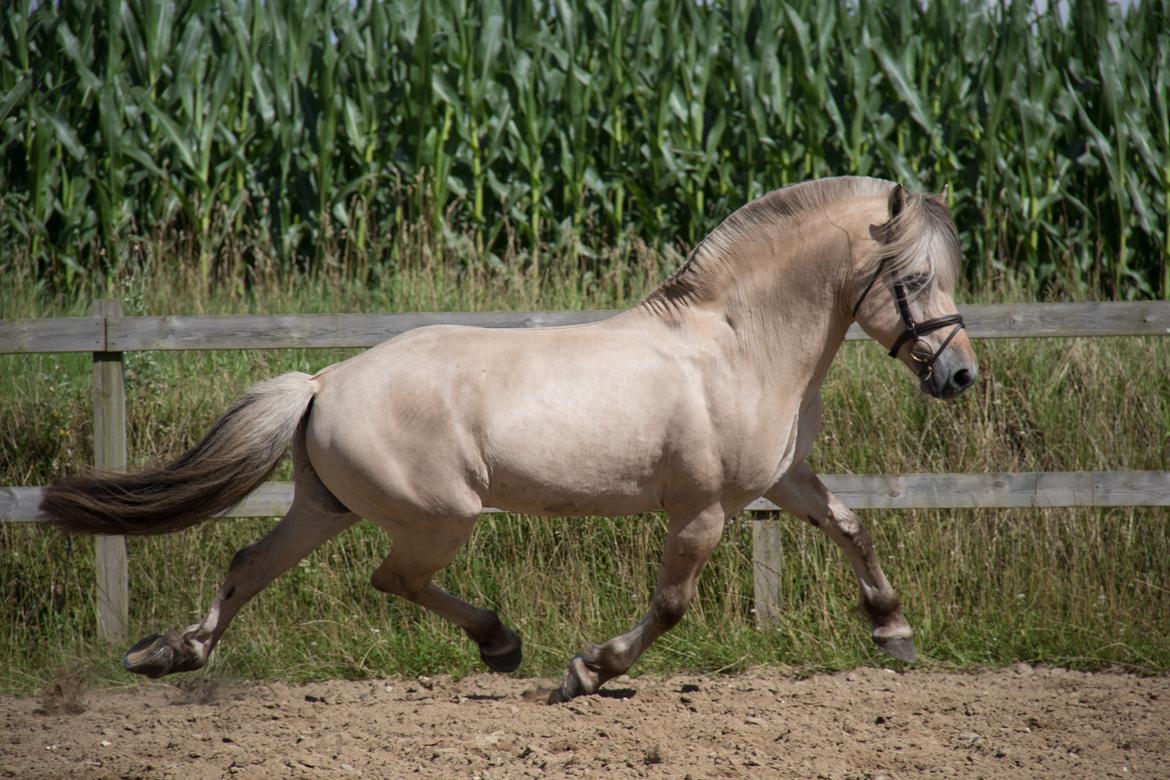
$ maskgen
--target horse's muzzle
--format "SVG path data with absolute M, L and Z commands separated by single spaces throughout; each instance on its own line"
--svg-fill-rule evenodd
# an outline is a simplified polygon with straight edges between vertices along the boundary
M 956 398 L 975 383 L 978 377 L 978 368 L 976 364 L 962 359 L 949 359 L 949 355 L 943 354 L 931 365 L 923 367 L 919 374 L 921 390 L 932 397 L 944 400 L 950 400 Z

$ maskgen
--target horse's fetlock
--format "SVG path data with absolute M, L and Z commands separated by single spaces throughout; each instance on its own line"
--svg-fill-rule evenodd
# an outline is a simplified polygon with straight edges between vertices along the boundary
M 499 618 L 494 612 L 489 612 L 487 617 L 467 631 L 468 636 L 483 649 L 490 653 L 498 652 L 502 648 L 509 648 L 514 645 L 518 644 L 518 637 Z
M 888 622 L 890 618 L 900 613 L 900 601 L 895 591 L 891 589 L 871 590 L 862 592 L 860 600 L 862 610 L 872 623 L 876 624 Z
M 488 611 L 485 617 L 469 633 L 474 640 L 481 643 L 493 642 L 507 637 L 509 631 L 495 612 Z
M 626 639 L 619 636 L 600 646 L 592 646 L 582 654 L 582 658 L 591 671 L 597 672 L 603 681 L 626 672 L 632 664 L 631 652 L 631 643 Z

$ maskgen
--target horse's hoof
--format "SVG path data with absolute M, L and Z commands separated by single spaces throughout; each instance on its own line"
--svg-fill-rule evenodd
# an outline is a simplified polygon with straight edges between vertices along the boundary
M 562 703 L 582 695 L 593 694 L 600 685 L 593 680 L 597 675 L 590 670 L 582 656 L 578 655 L 571 659 L 562 681 L 561 688 L 552 690 L 547 703 L 553 704 Z
M 908 637 L 893 637 L 885 639 L 874 639 L 880 650 L 895 658 L 907 663 L 915 663 L 917 658 L 912 638 Z
M 145 675 L 152 678 L 157 678 L 173 672 L 197 670 L 203 666 L 204 660 L 195 653 L 184 638 L 172 630 L 164 636 L 155 634 L 144 638 L 129 649 L 123 658 L 122 665 L 129 672 Z
M 495 654 L 488 654 L 480 645 L 480 658 L 491 670 L 501 673 L 509 673 L 515 671 L 520 665 L 522 658 L 522 646 L 520 638 L 512 632 L 507 631 L 515 641 L 515 646 L 510 650 Z
M 122 660 L 122 665 L 127 671 L 138 674 L 142 674 L 152 678 L 157 678 L 167 674 L 174 664 L 174 650 L 170 644 L 162 635 L 154 634 L 142 639 L 129 649 Z

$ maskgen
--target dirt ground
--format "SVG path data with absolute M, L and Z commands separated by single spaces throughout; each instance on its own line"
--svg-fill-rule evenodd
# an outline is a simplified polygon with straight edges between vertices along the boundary
M 234 775 L 243 778 L 393 777 L 478 778 L 533 777 L 697 778 L 719 777 L 880 778 L 1170 778 L 1170 677 L 1144 678 L 1112 673 L 1089 674 L 1019 665 L 1013 669 L 971 674 L 866 669 L 802 679 L 775 669 L 759 669 L 740 675 L 619 678 L 604 694 L 554 706 L 543 703 L 551 681 L 479 675 L 457 681 L 442 677 L 306 684 L 216 684 L 204 678 L 84 693 L 59 687 L 40 698 L 0 697 L 0 778 L 198 778 Z

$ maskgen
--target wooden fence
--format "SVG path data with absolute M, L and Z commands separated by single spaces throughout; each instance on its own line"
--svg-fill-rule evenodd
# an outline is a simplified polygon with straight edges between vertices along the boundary
M 130 351 L 283 348 L 363 348 L 425 324 L 452 323 L 491 327 L 533 327 L 586 323 L 614 315 L 613 311 L 437 313 L 323 315 L 124 317 L 119 301 L 97 300 L 91 317 L 0 321 L 0 353 L 50 353 L 83 352 L 93 354 L 95 466 L 104 470 L 125 470 L 127 459 L 123 353 Z M 828 475 L 822 479 L 846 504 L 858 509 L 1104 506 L 1170 506 L 1170 471 L 1111 471 L 980 474 Z M 1170 336 L 1170 302 L 1107 303 L 969 305 L 960 308 L 973 338 Z M 96 537 L 97 610 L 100 633 L 106 640 L 126 641 L 128 613 L 128 564 L 123 537 Z M 775 617 L 781 564 L 777 522 L 772 513 L 753 524 L 753 570 L 757 618 L 765 624 Z M 223 515 L 224 517 L 282 516 L 291 502 L 292 484 L 270 481 Z M 0 487 L 0 522 L 39 522 L 40 487 Z M 777 507 L 761 499 L 747 509 L 773 513 Z M 866 338 L 856 325 L 846 334 L 848 339 Z

